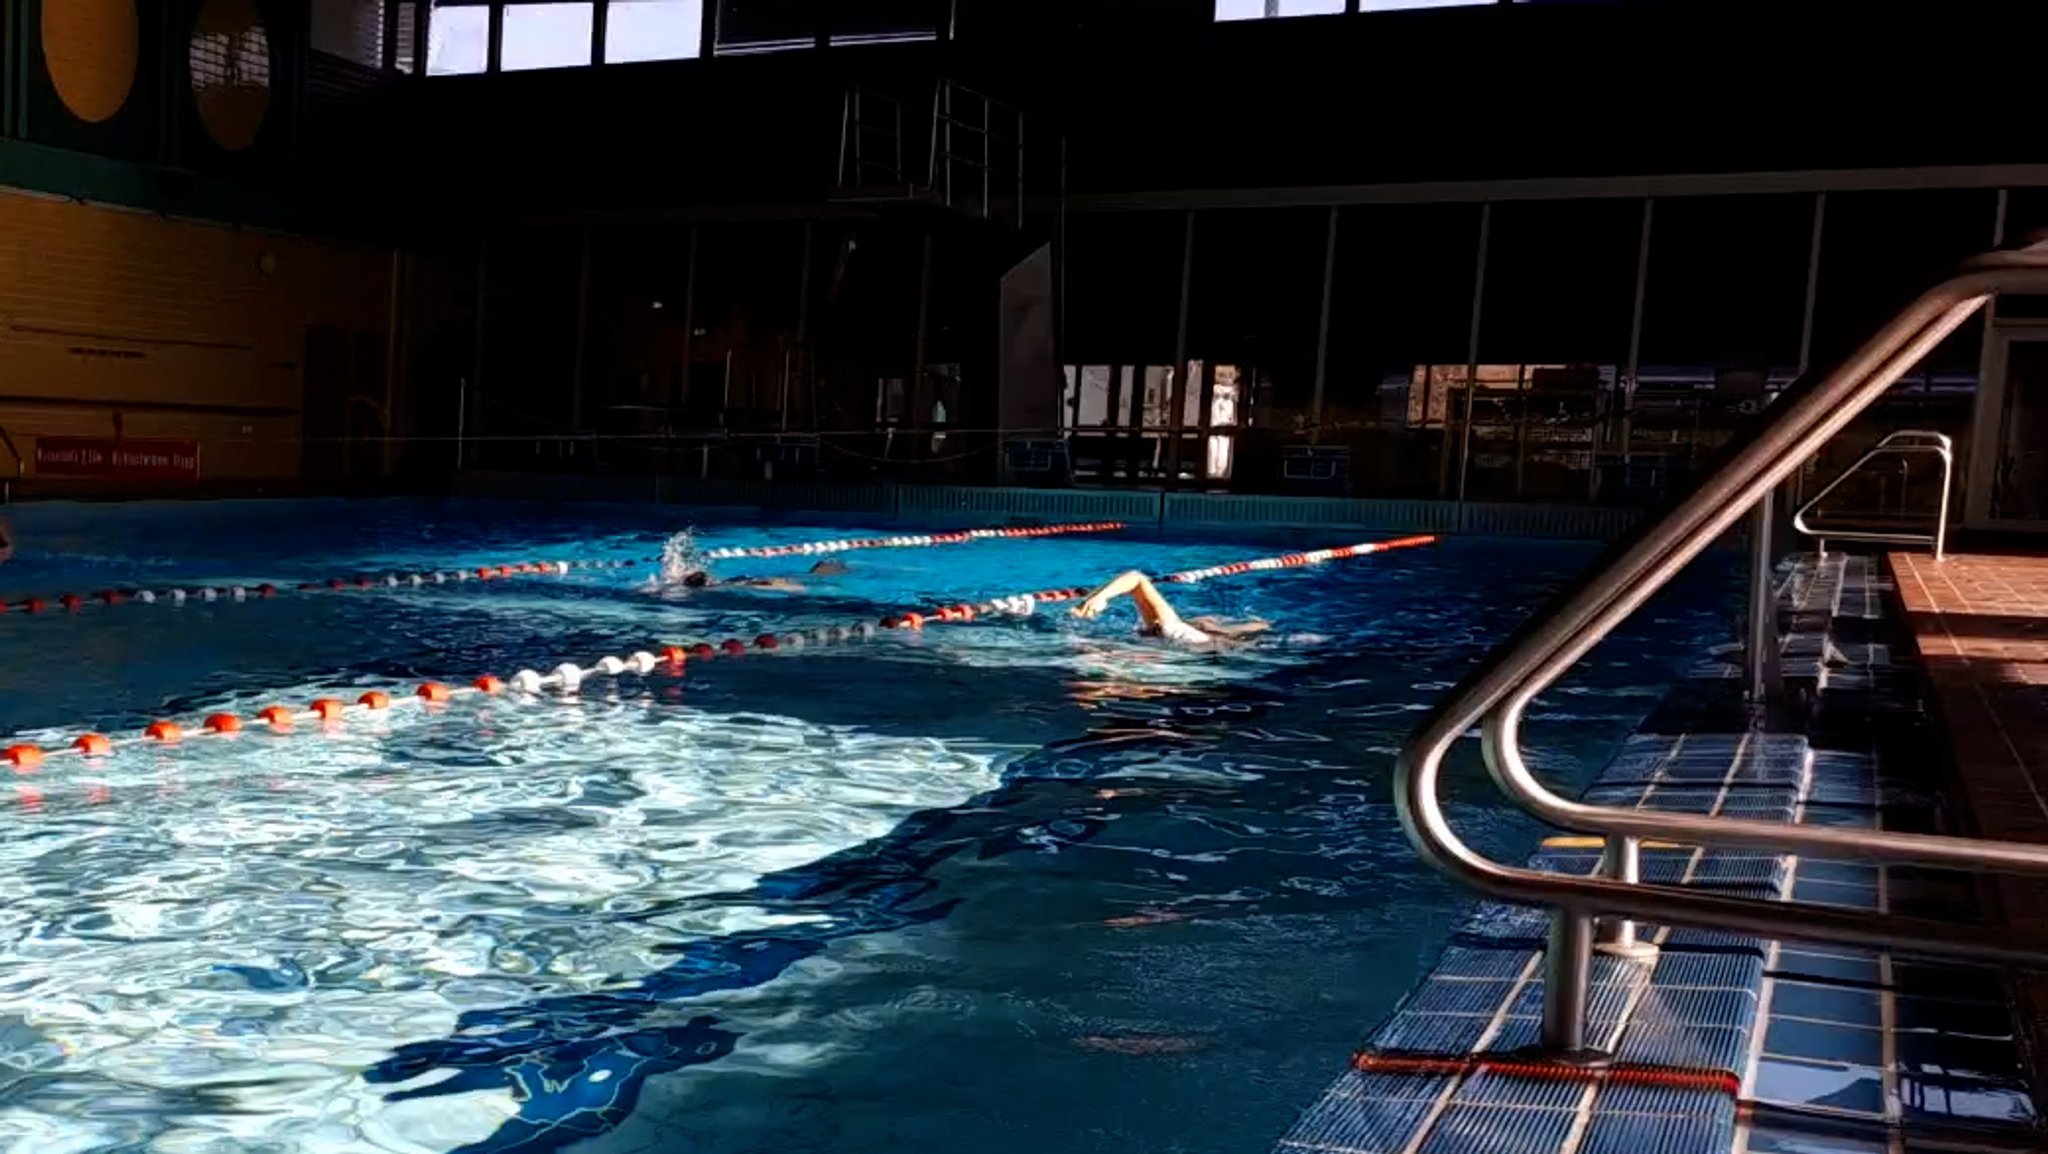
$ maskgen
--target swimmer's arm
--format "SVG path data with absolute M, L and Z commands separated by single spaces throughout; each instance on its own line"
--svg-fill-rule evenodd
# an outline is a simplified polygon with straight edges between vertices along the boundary
M 1154 630 L 1170 633 L 1182 627 L 1183 623 L 1178 613 L 1146 575 L 1134 570 L 1121 575 L 1094 592 L 1075 609 L 1075 615 L 1084 618 L 1096 618 L 1116 597 L 1128 594 L 1132 597 L 1143 623 Z

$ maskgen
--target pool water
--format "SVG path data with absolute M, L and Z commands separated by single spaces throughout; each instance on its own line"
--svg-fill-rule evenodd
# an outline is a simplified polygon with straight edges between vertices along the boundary
M 1392 752 L 1427 704 L 1594 554 L 1588 545 L 1453 539 L 1435 547 L 1170 591 L 1184 612 L 1267 617 L 1273 636 L 1223 656 L 1170 652 L 1134 638 L 1127 606 L 1091 624 L 1058 613 L 889 635 L 863 645 L 692 664 L 684 675 L 591 682 L 579 698 L 493 699 L 351 720 L 339 734 L 249 735 L 52 763 L 0 786 L 0 1151 L 959 1151 L 1243 1151 L 1267 1146 L 1437 952 L 1464 899 L 1412 857 L 1390 803 Z M 1167 538 L 1133 533 L 847 554 L 851 571 L 790 594 L 718 590 L 672 599 L 640 588 L 652 566 L 447 587 L 0 617 L 0 738 L 44 741 L 345 690 L 540 668 L 672 643 L 845 623 L 899 610 L 1344 543 L 1291 535 Z M 0 596 L 449 568 L 508 559 L 649 558 L 687 515 L 673 508 L 386 501 L 27 506 L 9 511 L 20 551 L 0 572 Z M 1715 560 L 1659 601 L 1536 708 L 1526 729 L 1540 768 L 1567 785 L 1591 774 L 1701 649 L 1731 632 L 1733 566 Z M 1455 820 L 1477 845 L 1511 859 L 1538 835 L 1492 793 L 1470 742 L 1451 770 Z M 868 534 L 876 526 L 701 520 L 706 548 Z M 720 574 L 800 575 L 809 559 L 721 563 Z

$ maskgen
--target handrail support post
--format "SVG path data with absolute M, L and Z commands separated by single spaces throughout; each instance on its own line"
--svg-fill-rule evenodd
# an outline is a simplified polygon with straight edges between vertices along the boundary
M 1578 1060 L 1589 1056 L 1586 1042 L 1588 1009 L 1590 1001 L 1594 931 L 1594 918 L 1582 909 L 1561 905 L 1553 910 L 1546 946 L 1541 1045 L 1548 1055 L 1565 1060 Z
M 1754 507 L 1750 532 L 1750 558 L 1747 642 L 1745 649 L 1746 692 L 1753 705 L 1761 705 L 1779 698 L 1780 690 L 1775 588 L 1772 580 L 1775 491 L 1767 490 Z
M 1642 957 L 1656 953 L 1656 945 L 1638 940 L 1635 921 L 1627 918 L 1611 917 L 1600 919 L 1597 924 L 1594 947 L 1599 953 L 1627 957 Z M 1601 875 L 1629 885 L 1640 884 L 1641 839 L 1630 836 L 1609 836 L 1605 841 L 1599 869 Z

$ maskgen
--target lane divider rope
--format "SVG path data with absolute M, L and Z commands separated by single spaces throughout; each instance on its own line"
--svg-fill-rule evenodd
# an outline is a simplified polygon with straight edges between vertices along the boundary
M 286 591 L 309 593 L 415 588 L 529 576 L 563 576 L 577 570 L 616 570 L 660 562 L 658 557 L 533 561 L 425 571 L 334 577 L 321 581 L 163 589 L 109 588 L 86 594 L 68 592 L 52 596 L 0 600 L 0 613 L 78 612 L 90 606 L 111 607 L 124 604 L 169 604 L 233 602 L 273 598 Z M 1020 539 L 1121 531 L 1127 527 L 1123 522 L 1092 522 L 1043 526 L 986 528 L 948 533 L 823 540 L 775 546 L 721 548 L 703 554 L 707 560 L 828 555 L 866 549 L 934 547 L 997 539 Z
M 1037 606 L 1083 599 L 1090 590 L 1078 587 L 1000 597 L 974 605 L 965 604 L 804 631 L 764 632 L 749 641 L 740 638 L 670 645 L 625 656 L 605 656 L 587 667 L 565 662 L 546 672 L 526 668 L 507 678 L 485 673 L 464 684 L 425 680 L 408 690 L 364 690 L 351 702 L 332 696 L 317 698 L 301 707 L 276 704 L 257 710 L 254 721 L 284 734 L 307 722 L 335 727 L 354 714 L 381 713 L 406 705 L 441 710 L 459 699 L 500 697 L 512 692 L 536 696 L 549 689 L 573 694 L 588 680 L 665 672 L 680 676 L 690 662 L 743 656 L 751 652 L 793 651 L 871 640 L 882 630 L 920 630 L 928 622 L 965 622 L 988 616 L 1032 614 Z M 129 747 L 173 744 L 190 739 L 233 737 L 244 733 L 251 722 L 233 713 L 215 712 L 190 729 L 171 718 L 153 722 L 135 737 L 115 737 L 95 732 L 83 733 L 59 749 L 21 742 L 0 749 L 0 762 L 20 773 L 32 773 L 53 759 L 107 757 Z M 1223 576 L 1313 565 L 1433 543 L 1435 537 L 1409 537 L 1187 571 L 1160 579 L 1184 585 Z
M 1434 544 L 1439 539 L 1430 534 L 1267 557 L 1179 572 L 1155 579 L 1158 584 L 1190 585 L 1222 577 L 1320 565 L 1327 562 Z M 1030 615 L 1041 605 L 1083 600 L 1092 590 L 1076 587 L 1002 597 L 979 603 L 953 605 L 920 612 L 911 612 L 882 618 L 884 628 L 917 630 L 929 623 L 968 621 L 993 614 Z

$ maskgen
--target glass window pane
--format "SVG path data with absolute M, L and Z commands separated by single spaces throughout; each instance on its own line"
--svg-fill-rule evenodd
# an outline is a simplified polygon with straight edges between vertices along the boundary
M 813 47 L 817 41 L 816 4 L 811 0 L 721 0 L 717 30 L 717 50 L 722 53 L 762 52 Z
M 697 58 L 699 54 L 702 28 L 702 0 L 612 0 L 607 19 L 605 60 L 609 63 Z
M 1360 7 L 1362 11 L 1381 11 L 1471 6 L 1497 3 L 1499 0 L 1361 0 Z
M 504 15 L 501 67 L 506 71 L 514 71 L 587 65 L 591 62 L 594 31 L 594 4 L 587 2 L 522 4 L 506 5 Z
M 416 0 L 399 0 L 398 7 L 394 65 L 397 71 L 410 74 L 416 70 L 416 51 L 415 38 L 418 10 Z
M 383 34 L 383 5 L 377 0 L 313 0 L 310 12 L 309 42 L 312 49 L 348 60 L 367 68 L 378 68 L 382 66 Z
M 1216 0 L 1215 17 L 1217 21 L 1247 20 L 1277 17 L 1341 14 L 1345 11 L 1345 0 Z
M 933 0 L 861 0 L 860 4 L 838 3 L 830 8 L 833 44 L 886 43 L 936 39 L 940 16 Z
M 485 72 L 488 62 L 489 14 L 485 6 L 440 6 L 433 12 L 429 34 L 428 71 L 429 75 L 472 74 Z

